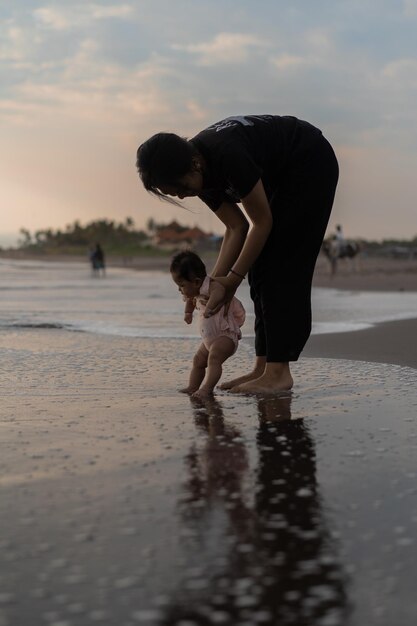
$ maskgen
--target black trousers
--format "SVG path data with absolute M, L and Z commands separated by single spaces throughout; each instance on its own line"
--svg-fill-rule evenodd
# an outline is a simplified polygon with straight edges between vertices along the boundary
M 312 315 L 311 310 L 311 289 L 314 270 L 331 212 L 338 179 L 338 163 L 332 147 L 324 137 L 319 137 L 308 158 L 302 163 L 295 166 L 290 164 L 284 173 L 280 173 L 276 189 L 269 197 L 273 218 L 273 227 L 263 250 L 251 269 L 248 276 L 255 313 L 255 348 L 257 356 L 266 356 L 267 362 L 284 362 L 297 360 L 311 332 Z

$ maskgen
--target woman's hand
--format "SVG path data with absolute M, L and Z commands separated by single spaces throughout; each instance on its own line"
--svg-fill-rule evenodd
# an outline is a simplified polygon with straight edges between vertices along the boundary
M 236 281 L 234 276 L 229 276 L 225 277 L 216 277 L 211 280 L 209 290 L 209 297 L 206 306 L 204 317 L 210 317 L 219 311 L 222 306 L 225 306 L 225 313 L 226 315 L 229 307 L 228 307 L 240 283 Z

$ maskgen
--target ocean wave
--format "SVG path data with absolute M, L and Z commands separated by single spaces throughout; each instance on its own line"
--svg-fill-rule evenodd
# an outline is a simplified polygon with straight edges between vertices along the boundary
M 0 327 L 4 329 L 10 328 L 13 329 L 71 329 L 67 325 L 53 322 L 11 322 L 5 323 L 0 324 Z

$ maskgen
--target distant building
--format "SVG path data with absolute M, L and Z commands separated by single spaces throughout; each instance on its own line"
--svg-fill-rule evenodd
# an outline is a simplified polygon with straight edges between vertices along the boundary
M 152 242 L 155 246 L 168 250 L 180 249 L 192 247 L 212 247 L 213 233 L 206 233 L 197 226 L 191 228 L 182 226 L 178 222 L 174 221 L 165 226 L 158 227 L 153 237 Z

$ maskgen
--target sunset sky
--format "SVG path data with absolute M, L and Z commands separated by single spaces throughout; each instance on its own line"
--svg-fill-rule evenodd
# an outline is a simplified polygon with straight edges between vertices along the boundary
M 346 236 L 379 239 L 388 237 L 409 238 L 417 236 L 417 0 L 135 0 L 124 2 L 2 0 L 0 7 L 0 114 L 1 210 L 0 245 L 16 242 L 21 226 L 29 229 L 60 228 L 78 219 L 82 224 L 100 217 L 122 221 L 129 215 L 140 228 L 151 218 L 162 222 L 173 218 L 221 233 L 221 223 L 196 198 L 188 202 L 191 212 L 154 200 L 141 188 L 135 168 L 136 148 L 151 134 L 163 130 L 191 136 L 212 122 L 231 115 L 265 113 L 296 115 L 320 127 L 335 148 L 342 171 L 330 228 L 341 221 Z

